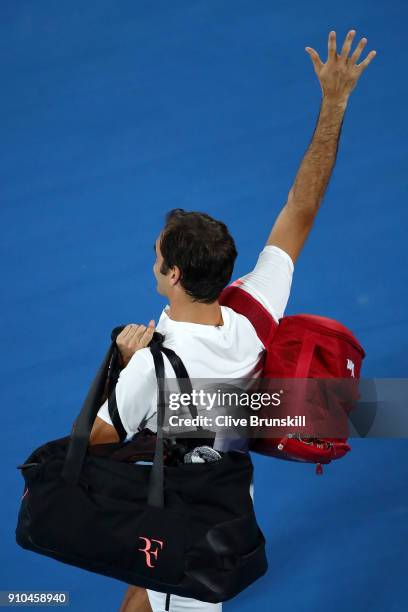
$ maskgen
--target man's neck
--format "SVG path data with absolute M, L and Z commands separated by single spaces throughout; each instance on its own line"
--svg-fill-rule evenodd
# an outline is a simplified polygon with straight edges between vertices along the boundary
M 195 302 L 186 302 L 170 301 L 170 305 L 167 315 L 168 313 L 169 318 L 175 321 L 217 326 L 223 325 L 222 312 L 218 301 L 211 304 L 206 304 Z

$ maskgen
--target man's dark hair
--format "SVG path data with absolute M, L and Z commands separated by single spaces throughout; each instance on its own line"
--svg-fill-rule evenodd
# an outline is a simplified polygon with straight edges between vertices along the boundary
M 230 281 L 237 253 L 234 241 L 225 224 L 204 213 L 198 212 L 188 212 L 182 209 L 173 209 L 166 216 L 166 221 L 164 229 L 161 235 L 160 248 L 164 261 L 159 272 L 166 275 L 170 268 L 176 266 L 180 269 L 181 275 L 180 281 L 183 288 L 195 301 L 203 303 L 211 303 L 217 300 L 221 292 Z

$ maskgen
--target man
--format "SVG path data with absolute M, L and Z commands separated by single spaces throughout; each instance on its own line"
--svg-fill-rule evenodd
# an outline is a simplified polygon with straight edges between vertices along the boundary
M 230 280 L 236 255 L 235 245 L 225 225 L 204 214 L 175 210 L 168 214 L 165 227 L 155 242 L 156 261 L 153 268 L 159 292 L 168 299 L 169 305 L 163 311 L 156 329 L 165 334 L 165 345 L 175 350 L 184 362 L 191 378 L 243 378 L 252 376 L 259 368 L 264 347 L 258 338 L 252 325 L 246 318 L 219 304 L 218 297 Z M 242 278 L 240 287 L 250 293 L 265 306 L 276 320 L 282 317 L 289 297 L 294 265 L 311 229 L 334 167 L 343 120 L 349 97 L 359 78 L 377 52 L 371 51 L 362 63 L 356 64 L 368 40 L 363 38 L 349 57 L 356 31 L 352 30 L 346 36 L 340 55 L 336 50 L 336 33 L 331 31 L 328 38 L 328 59 L 323 64 L 316 51 L 306 46 L 322 89 L 321 109 L 312 140 L 300 166 L 286 202 L 275 223 L 254 270 Z M 156 382 L 152 357 L 147 347 L 154 330 L 154 320 L 147 325 L 128 325 L 119 336 L 117 342 L 126 367 L 122 370 L 116 389 L 118 412 L 129 437 L 141 427 L 156 429 Z M 164 610 L 166 595 L 130 586 L 121 607 L 121 612 L 138 612 Z M 91 435 L 91 444 L 114 442 L 120 438 L 111 424 L 106 401 L 99 411 Z M 221 610 L 221 604 L 213 604 L 172 596 L 169 610 Z M 166 358 L 165 376 L 174 377 Z

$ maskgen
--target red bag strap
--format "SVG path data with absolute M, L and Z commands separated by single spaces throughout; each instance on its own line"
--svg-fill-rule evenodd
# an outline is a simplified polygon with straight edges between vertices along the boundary
M 310 334 L 306 334 L 297 363 L 294 378 L 307 378 L 308 376 L 316 344 L 314 337 Z
M 252 324 L 259 338 L 267 349 L 277 328 L 278 324 L 264 306 L 245 290 L 240 288 L 239 280 L 234 283 L 223 290 L 219 299 L 219 304 L 229 307 L 238 313 L 246 317 Z

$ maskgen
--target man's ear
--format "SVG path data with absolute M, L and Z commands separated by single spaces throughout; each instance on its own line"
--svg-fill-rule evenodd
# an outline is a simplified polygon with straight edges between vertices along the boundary
M 173 286 L 175 286 L 180 281 L 181 277 L 181 272 L 177 265 L 170 269 L 170 281 Z

